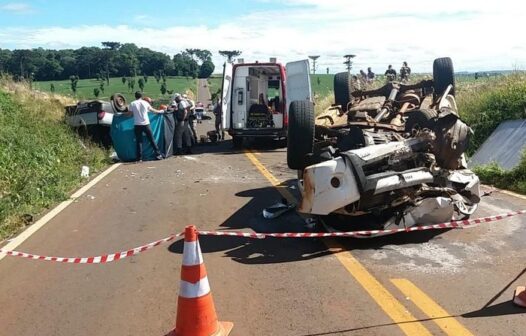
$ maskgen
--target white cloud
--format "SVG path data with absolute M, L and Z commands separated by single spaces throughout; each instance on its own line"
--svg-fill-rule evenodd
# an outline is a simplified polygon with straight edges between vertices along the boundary
M 23 3 L 8 3 L 0 6 L 0 10 L 4 10 L 12 13 L 19 14 L 26 14 L 33 13 L 34 11 L 33 6 L 32 8 L 29 4 Z
M 482 4 L 474 0 L 446 0 L 431 2 L 411 0 L 401 3 L 389 2 L 379 5 L 378 1 L 338 0 L 290 0 L 280 1 L 275 10 L 255 13 L 239 17 L 229 17 L 227 21 L 217 26 L 165 26 L 161 28 L 99 25 L 95 26 L 28 28 L 11 28 L 0 30 L 0 39 L 5 44 L 20 47 L 45 47 L 58 48 L 100 44 L 101 39 L 132 43 L 171 54 L 187 48 L 203 48 L 216 52 L 225 49 L 238 49 L 243 51 L 242 57 L 248 60 L 263 60 L 275 55 L 282 61 L 299 59 L 311 54 L 322 55 L 318 61 L 320 72 L 324 72 L 326 67 L 330 67 L 332 72 L 343 70 L 343 55 L 349 53 L 357 54 L 354 70 L 371 66 L 378 72 L 382 72 L 390 62 L 397 68 L 404 60 L 409 62 L 415 71 L 431 71 L 432 59 L 442 56 L 452 56 L 457 70 L 510 69 L 521 65 L 526 56 L 526 37 L 522 33 L 522 17 L 526 7 L 522 2 L 507 0 Z M 223 58 L 215 54 L 214 60 L 218 69 Z M 263 0 L 270 3 L 276 0 Z

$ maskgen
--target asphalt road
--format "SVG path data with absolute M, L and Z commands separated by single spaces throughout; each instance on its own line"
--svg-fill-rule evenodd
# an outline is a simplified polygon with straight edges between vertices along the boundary
M 202 237 L 200 241 L 219 319 L 234 322 L 233 335 L 504 335 L 523 335 L 526 310 L 514 307 L 510 302 L 514 287 L 526 284 L 526 216 L 521 216 L 464 230 L 418 232 L 367 240 L 279 239 L 254 240 L 228 237 Z M 240 230 L 248 232 L 303 232 L 307 229 L 302 218 L 293 212 L 271 221 L 263 219 L 260 211 L 281 198 L 279 191 L 297 196 L 293 186 L 295 174 L 285 166 L 285 149 L 268 144 L 252 144 L 250 150 L 234 151 L 229 140 L 219 144 L 197 146 L 195 155 L 172 158 L 161 161 L 122 165 L 85 193 L 16 249 L 21 251 L 54 256 L 93 256 L 127 249 L 182 231 L 186 225 L 193 224 L 204 230 Z M 0 261 L 0 335 L 167 335 L 174 325 L 179 284 L 182 244 L 181 239 L 130 258 L 104 265 L 84 265 L 62 264 L 7 257 Z M 495 192 L 485 198 L 475 216 L 485 216 L 526 208 L 526 200 Z M 208 120 L 197 126 L 201 134 L 213 128 L 213 121 Z

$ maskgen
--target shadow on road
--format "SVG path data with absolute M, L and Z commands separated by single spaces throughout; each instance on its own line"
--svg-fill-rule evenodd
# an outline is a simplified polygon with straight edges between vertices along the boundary
M 320 336 L 339 335 L 343 333 L 347 333 L 393 326 L 431 321 L 434 321 L 449 318 L 457 318 L 461 317 L 465 318 L 488 317 L 492 317 L 516 314 L 526 314 L 525 310 L 516 306 L 511 301 L 507 301 L 496 305 L 472 312 L 459 315 L 452 315 L 430 318 L 407 321 L 396 323 L 397 322 L 366 326 L 341 330 L 337 330 L 315 333 L 303 334 L 300 336 Z
M 328 248 L 321 238 L 276 238 L 254 239 L 234 237 L 201 236 L 200 240 L 203 253 L 224 252 L 227 257 L 244 264 L 265 264 L 291 262 L 312 259 L 341 251 Z M 281 196 L 273 186 L 241 191 L 235 196 L 251 199 L 248 203 L 233 214 L 219 226 L 226 231 L 245 231 L 249 230 L 260 233 L 307 232 L 313 232 L 305 224 L 304 219 L 292 211 L 272 220 L 265 219 L 262 215 L 262 210 L 280 200 Z M 419 244 L 430 240 L 441 234 L 447 230 L 413 232 L 367 239 L 347 238 L 336 239 L 347 251 L 358 250 L 379 250 L 388 245 Z M 171 252 L 181 254 L 183 247 L 183 241 L 179 240 L 168 247 Z M 281 186 L 286 188 L 294 194 L 297 190 L 289 188 L 296 183 L 294 179 L 284 182 Z

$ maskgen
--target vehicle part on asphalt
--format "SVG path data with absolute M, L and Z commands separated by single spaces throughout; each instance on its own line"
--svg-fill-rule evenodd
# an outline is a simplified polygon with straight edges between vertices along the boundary
M 466 218 L 473 214 L 480 200 L 480 182 L 477 176 L 467 168 L 464 156 L 472 131 L 459 117 L 454 95 L 453 65 L 450 58 L 441 58 L 434 61 L 434 80 L 426 80 L 413 84 L 390 82 L 380 88 L 366 91 L 349 89 L 350 95 L 348 103 L 341 95 L 346 92 L 344 87 L 350 77 L 341 73 L 335 81 L 336 103 L 313 122 L 302 101 L 295 102 L 303 109 L 292 110 L 289 127 L 289 146 L 287 152 L 287 160 L 289 168 L 301 171 L 298 185 L 302 194 L 298 212 L 320 216 L 323 221 L 344 231 L 361 226 L 366 228 L 385 229 L 440 222 L 455 218 Z M 341 115 L 347 116 L 347 123 L 334 123 Z M 314 139 L 309 131 L 314 127 Z
M 269 207 L 268 207 L 263 210 L 263 217 L 266 219 L 274 219 L 295 208 L 297 206 L 294 204 L 286 204 L 288 203 L 283 201 L 274 204 Z

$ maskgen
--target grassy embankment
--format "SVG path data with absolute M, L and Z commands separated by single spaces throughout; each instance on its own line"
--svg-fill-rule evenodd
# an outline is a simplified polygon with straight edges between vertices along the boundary
M 0 240 L 14 234 L 26 225 L 31 224 L 38 215 L 55 204 L 68 198 L 68 194 L 85 182 L 80 176 L 81 166 L 88 165 L 92 175 L 104 168 L 108 163 L 108 153 L 96 146 L 83 142 L 63 121 L 63 106 L 75 102 L 65 97 L 34 92 L 22 84 L 16 84 L 0 77 Z
M 45 92 L 51 92 L 51 84 L 54 84 L 56 94 L 72 97 L 77 100 L 86 99 L 95 99 L 93 90 L 100 87 L 100 81 L 93 79 L 82 79 L 78 81 L 76 95 L 73 95 L 71 88 L 71 80 L 34 82 L 33 87 L 34 89 Z M 139 90 L 138 79 L 142 77 L 137 77 L 135 85 L 133 90 L 129 90 L 127 82 L 123 84 L 121 78 L 110 78 L 110 84 L 104 86 L 104 93 L 101 92 L 98 99 L 107 100 L 114 93 L 120 93 L 124 95 L 128 102 L 134 100 L 133 93 Z M 186 93 L 191 95 L 197 91 L 197 79 L 182 77 L 174 77 L 168 76 L 166 82 L 167 90 L 180 93 Z M 159 102 L 167 102 L 171 96 L 167 93 L 162 96 L 161 89 L 162 79 L 158 84 L 153 76 L 150 76 L 145 84 L 144 90 L 144 94 Z

